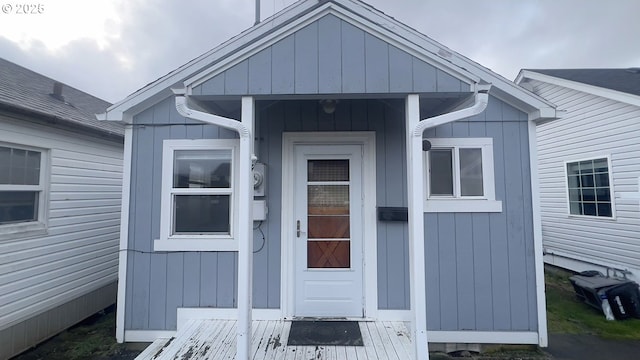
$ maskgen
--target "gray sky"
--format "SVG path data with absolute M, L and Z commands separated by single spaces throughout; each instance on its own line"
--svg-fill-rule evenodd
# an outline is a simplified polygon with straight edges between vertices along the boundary
M 41 0 L 30 3 L 41 4 L 40 14 L 17 14 L 20 1 L 0 0 L 0 57 L 4 58 L 112 102 L 119 101 L 129 94 L 253 25 L 255 0 Z M 444 45 L 512 80 L 522 68 L 640 67 L 640 0 L 366 0 L 369 4 L 438 41 Z M 262 0 L 263 19 L 291 4 L 295 0 Z

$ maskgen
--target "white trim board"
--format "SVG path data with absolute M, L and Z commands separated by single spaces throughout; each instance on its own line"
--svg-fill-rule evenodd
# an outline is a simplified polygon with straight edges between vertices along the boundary
M 522 70 L 515 81 L 518 84 L 522 83 L 525 79 L 535 80 L 563 87 L 617 101 L 637 106 L 640 106 L 640 96 L 627 93 L 584 83 L 544 74 L 529 70 Z
M 176 331 L 150 330 L 128 330 L 123 333 L 124 341 L 128 342 L 132 342 L 151 343 L 160 338 L 171 338 L 176 335 Z
M 177 308 L 177 329 L 180 330 L 185 323 L 190 320 L 205 320 L 209 319 L 222 320 L 238 320 L 238 312 L 237 308 Z M 254 309 L 252 311 L 252 319 L 260 321 L 278 320 L 282 320 L 282 313 L 280 309 Z
M 538 333 L 534 332 L 505 332 L 483 331 L 428 331 L 429 341 L 433 343 L 465 343 L 474 344 L 478 343 L 483 344 L 531 344 L 538 345 Z M 171 338 L 175 336 L 178 331 L 144 330 L 128 330 L 124 333 L 126 342 L 137 342 L 150 343 L 160 338 Z
M 547 320 L 544 273 L 542 224 L 541 217 L 540 190 L 538 167 L 537 140 L 536 125 L 533 121 L 528 123 L 529 156 L 530 164 L 531 190 L 534 244 L 534 258 L 536 297 L 537 308 L 538 344 L 542 347 L 546 347 L 548 343 Z
M 428 337 L 430 343 L 443 343 L 496 344 L 534 344 L 543 347 L 547 346 L 538 342 L 538 332 L 510 332 L 506 331 L 502 332 L 498 331 L 427 331 Z
M 376 203 L 375 132 L 368 131 L 364 132 L 309 132 L 283 133 L 282 168 L 282 208 L 281 229 L 295 229 L 293 210 L 294 201 L 292 191 L 294 179 L 293 149 L 297 144 L 312 145 L 353 144 L 363 145 L 363 183 L 365 196 L 363 202 L 363 217 L 364 221 L 363 236 L 366 240 L 364 256 L 364 317 L 373 318 L 377 317 L 377 260 Z M 281 238 L 281 306 L 284 317 L 293 317 L 294 296 L 293 245 L 294 231 L 283 231 Z
M 126 298 L 127 265 L 128 257 L 128 242 L 130 206 L 131 173 L 132 157 L 132 145 L 133 131 L 131 126 L 125 126 L 124 143 L 123 168 L 122 198 L 121 209 L 119 253 L 118 278 L 117 308 L 116 317 L 116 338 L 118 343 L 123 343 L 125 340 L 125 320 Z

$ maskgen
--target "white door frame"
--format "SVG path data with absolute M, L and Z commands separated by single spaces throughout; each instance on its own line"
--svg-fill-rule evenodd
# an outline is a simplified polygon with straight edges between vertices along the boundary
M 377 289 L 377 237 L 376 214 L 376 157 L 375 132 L 304 132 L 288 133 L 284 132 L 283 137 L 282 164 L 281 260 L 281 310 L 284 318 L 292 318 L 294 314 L 294 248 L 295 230 L 293 189 L 295 176 L 294 169 L 294 146 L 299 145 L 361 145 L 363 149 L 363 227 L 363 245 L 364 249 L 363 258 L 363 288 L 365 317 L 374 319 L 378 316 Z

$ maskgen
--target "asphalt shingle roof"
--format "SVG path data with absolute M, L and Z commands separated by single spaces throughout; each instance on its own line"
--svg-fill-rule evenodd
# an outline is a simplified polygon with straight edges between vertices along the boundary
M 36 114 L 45 118 L 58 120 L 60 123 L 117 136 L 123 136 L 124 128 L 122 124 L 109 121 L 100 121 L 96 119 L 95 114 L 104 112 L 112 104 L 108 102 L 66 85 L 62 85 L 62 100 L 52 96 L 56 81 L 4 59 L 0 58 L 0 107 Z
M 615 68 L 603 68 L 601 69 L 531 69 L 530 71 L 555 77 L 577 82 L 618 91 L 640 96 L 640 68 L 631 68 L 625 69 Z

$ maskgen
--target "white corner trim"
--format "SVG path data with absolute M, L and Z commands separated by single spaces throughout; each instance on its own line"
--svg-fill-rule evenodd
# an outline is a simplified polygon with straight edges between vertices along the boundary
M 548 343 L 545 288 L 544 271 L 544 255 L 542 229 L 540 195 L 538 165 L 536 124 L 532 122 L 528 122 L 528 132 L 530 164 L 532 211 L 533 221 L 535 277 L 538 328 L 538 339 L 537 344 L 542 347 L 546 347 Z
M 125 342 L 125 320 L 126 298 L 127 265 L 128 257 L 128 242 L 129 216 L 131 180 L 132 148 L 132 139 L 133 131 L 131 126 L 125 126 L 124 143 L 123 166 L 122 194 L 120 228 L 118 279 L 117 307 L 116 316 L 116 339 L 119 344 Z
M 294 229 L 293 203 L 294 204 L 293 194 L 290 190 L 293 186 L 294 178 L 293 153 L 295 145 L 300 144 L 328 145 L 333 144 L 353 144 L 362 145 L 364 150 L 363 165 L 363 183 L 365 196 L 363 203 L 363 217 L 364 221 L 363 236 L 367 241 L 364 254 L 364 295 L 365 317 L 375 318 L 378 312 L 377 291 L 377 236 L 376 225 L 377 221 L 376 212 L 376 157 L 375 132 L 369 131 L 355 132 L 283 132 L 282 149 L 282 206 L 281 229 Z M 281 263 L 281 302 L 282 316 L 288 318 L 293 316 L 294 278 L 293 263 L 294 259 L 293 248 L 293 233 L 282 230 Z
M 433 343 L 464 343 L 497 344 L 537 344 L 545 348 L 547 344 L 543 345 L 538 343 L 538 333 L 534 332 L 516 332 L 484 331 L 428 331 L 429 341 Z
M 132 342 L 151 343 L 160 338 L 171 338 L 176 335 L 176 331 L 149 330 L 128 330 L 124 332 L 124 341 L 128 342 Z

